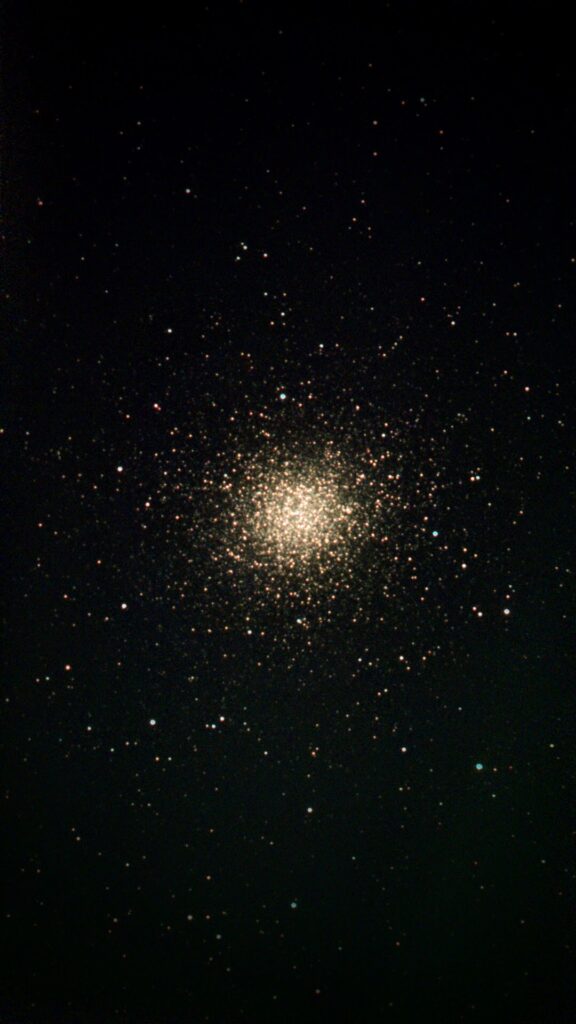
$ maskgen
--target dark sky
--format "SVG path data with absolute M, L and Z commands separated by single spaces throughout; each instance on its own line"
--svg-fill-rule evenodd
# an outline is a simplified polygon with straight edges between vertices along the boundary
M 1 435 L 3 450 L 3 880 L 0 1024 L 291 1024 L 295 1022 L 568 1024 L 575 1016 L 574 424 L 576 79 L 568 24 L 554 3 L 529 12 L 520 4 L 355 6 L 339 18 L 314 3 L 300 17 L 281 5 L 246 2 L 136 8 L 6 3 L 2 14 L 4 258 Z

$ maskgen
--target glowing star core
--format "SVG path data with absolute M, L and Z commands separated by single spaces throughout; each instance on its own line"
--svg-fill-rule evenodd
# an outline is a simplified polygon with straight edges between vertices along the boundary
M 219 548 L 226 580 L 234 585 L 238 592 L 266 605 L 276 601 L 281 608 L 285 600 L 320 608 L 325 602 L 330 609 L 338 594 L 361 593 L 363 582 L 359 567 L 365 563 L 367 547 L 374 544 L 374 528 L 379 512 L 366 470 L 355 454 L 344 451 L 330 441 L 312 438 L 299 443 L 273 442 L 255 454 L 240 459 L 222 482 L 223 514 L 220 520 L 222 544 Z
M 304 465 L 297 460 L 269 466 L 245 482 L 245 536 L 251 544 L 255 564 L 309 573 L 314 563 L 322 572 L 349 557 L 350 542 L 357 527 L 354 504 L 342 475 L 331 462 L 317 459 Z
M 288 480 L 280 482 L 266 497 L 257 515 L 263 541 L 268 548 L 279 556 L 306 559 L 318 554 L 335 543 L 343 520 L 346 516 L 336 494 L 321 483 L 293 482 Z

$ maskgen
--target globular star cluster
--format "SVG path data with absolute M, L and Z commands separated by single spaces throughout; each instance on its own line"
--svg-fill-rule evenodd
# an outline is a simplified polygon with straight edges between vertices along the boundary
M 349 544 L 357 529 L 357 510 L 354 505 L 354 499 L 346 494 L 341 481 L 330 465 L 330 453 L 327 451 L 325 460 L 307 465 L 286 459 L 279 466 L 273 465 L 266 469 L 262 478 L 251 469 L 247 471 L 239 500 L 245 503 L 243 509 L 244 523 L 239 528 L 241 548 L 245 545 L 254 549 L 254 569 L 268 563 L 277 564 L 282 570 L 299 573 L 312 563 L 322 575 L 333 563 L 343 564 L 349 554 Z M 234 550 L 230 550 L 231 557 L 243 557 Z
M 564 140 L 574 119 L 572 51 L 550 44 L 555 68 L 544 70 L 541 16 L 534 49 L 523 40 L 529 4 L 506 34 L 499 4 L 453 4 L 446 25 L 433 4 L 379 3 L 377 16 L 326 17 L 313 3 L 297 22 L 283 5 L 217 1 L 138 13 L 123 33 L 115 16 L 93 33 L 84 5 L 32 5 L 4 4 L 19 29 L 4 56 L 15 77 L 7 115 L 10 268 L 2 296 L 8 316 L 1 377 L 9 389 L 0 414 L 6 523 L 4 631 L 8 656 L 1 704 L 7 718 L 3 789 L 5 907 L 0 912 L 0 1024 L 498 1024 L 574 1024 L 573 839 L 574 714 L 574 345 L 574 160 Z
M 154 578 L 182 619 L 233 632 L 265 628 L 274 620 L 276 638 L 295 624 L 311 627 L 331 623 L 393 629 L 408 616 L 414 638 L 433 594 L 434 585 L 466 549 L 463 529 L 452 527 L 451 545 L 447 547 L 448 523 L 439 539 L 438 520 L 445 520 L 451 492 L 460 506 L 467 500 L 470 481 L 458 489 L 446 466 L 446 442 L 422 432 L 416 413 L 392 423 L 379 408 L 359 399 L 367 394 L 366 375 L 357 363 L 353 388 L 335 387 L 329 400 L 289 398 L 281 404 L 263 399 L 269 388 L 266 368 L 252 382 L 252 392 L 215 435 L 198 408 L 174 428 L 157 458 L 158 480 L 141 511 L 147 529 L 142 548 L 142 563 L 166 567 Z
M 332 443 L 306 445 L 304 451 L 274 449 L 269 453 L 249 460 L 238 459 L 224 486 L 228 506 L 225 515 L 225 556 L 231 560 L 229 574 L 251 572 L 268 592 L 279 594 L 288 589 L 309 599 L 321 592 L 334 594 L 338 589 L 351 586 L 360 551 L 374 537 L 377 526 L 375 516 L 382 499 L 375 497 L 371 503 L 364 492 L 366 475 L 360 466 L 348 465 Z

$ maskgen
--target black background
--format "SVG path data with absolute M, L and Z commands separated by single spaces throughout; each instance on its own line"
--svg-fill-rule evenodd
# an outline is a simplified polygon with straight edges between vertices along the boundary
M 574 1014 L 574 679 L 573 496 L 575 74 L 569 29 L 558 6 L 391 4 L 336 13 L 313 5 L 300 16 L 280 5 L 244 3 L 133 8 L 3 5 L 5 315 L 2 347 L 5 543 L 5 705 L 1 1022 L 70 1024 L 277 1021 L 570 1021 Z M 363 437 L 383 415 L 395 423 L 410 468 L 432 461 L 448 484 L 433 508 L 442 530 L 480 554 L 466 581 L 424 554 L 420 571 L 435 597 L 423 619 L 400 584 L 384 630 L 376 588 L 362 622 L 329 630 L 316 623 L 305 646 L 283 624 L 283 609 L 259 609 L 267 635 L 255 642 L 241 632 L 233 602 L 220 592 L 204 605 L 180 599 L 179 535 L 168 529 L 174 464 L 198 478 L 206 459 L 231 451 L 230 419 L 250 404 L 274 410 L 279 387 L 297 396 L 306 377 L 318 391 L 322 423 L 353 421 L 351 401 L 367 407 Z M 408 674 L 397 666 L 399 650 L 437 651 Z M 142 501 L 146 494 L 162 495 L 157 514 L 143 530 Z M 460 501 L 463 473 L 481 468 L 481 486 Z M 376 352 L 391 350 L 382 378 Z M 501 613 L 511 587 L 509 622 Z M 170 472 L 159 484 L 158 459 Z

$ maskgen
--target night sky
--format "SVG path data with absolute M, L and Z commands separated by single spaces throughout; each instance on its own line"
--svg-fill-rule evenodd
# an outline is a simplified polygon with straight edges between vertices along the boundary
M 566 1024 L 576 1018 L 576 758 L 574 528 L 575 491 L 576 73 L 567 22 L 553 3 L 531 13 L 517 6 L 395 3 L 336 16 L 313 4 L 298 18 L 282 5 L 245 2 L 142 9 L 7 3 L 3 15 L 5 269 L 1 423 L 3 494 L 3 784 L 0 1024 L 385 1024 L 494 1022 Z

